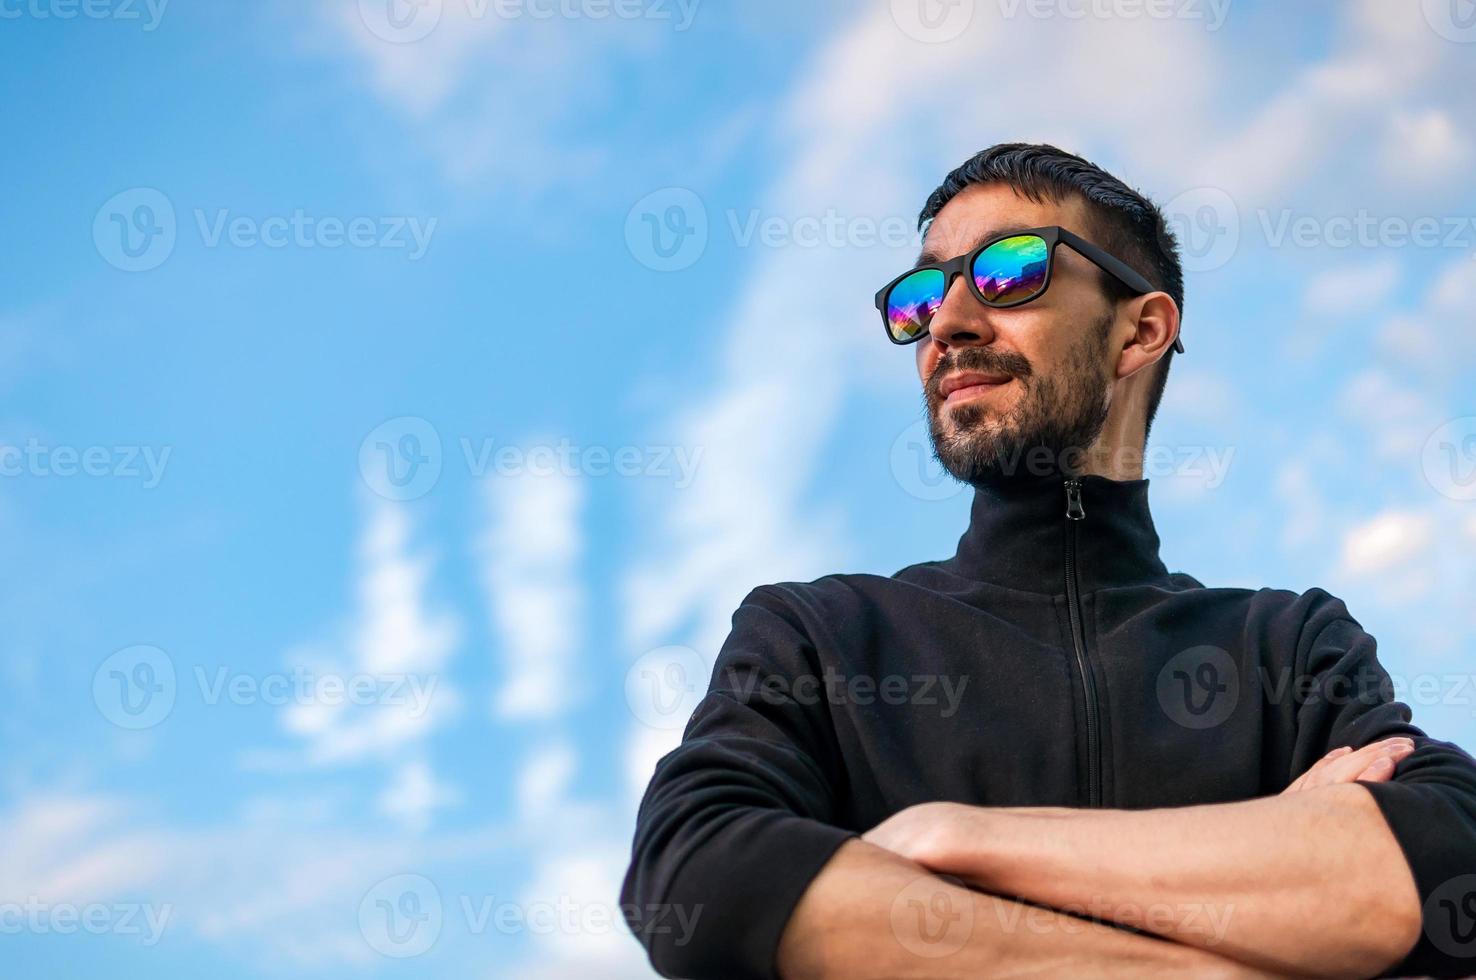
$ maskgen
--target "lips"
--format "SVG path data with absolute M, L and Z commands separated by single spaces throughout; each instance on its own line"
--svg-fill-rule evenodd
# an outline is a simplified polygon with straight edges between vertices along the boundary
M 1013 380 L 1007 376 L 967 371 L 953 374 L 943 380 L 939 387 L 940 395 L 948 402 L 959 400 L 992 390 Z

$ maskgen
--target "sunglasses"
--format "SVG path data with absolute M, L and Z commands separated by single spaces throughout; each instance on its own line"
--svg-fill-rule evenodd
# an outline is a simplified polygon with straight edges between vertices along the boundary
M 972 294 L 986 306 L 998 309 L 1015 307 L 1035 299 L 1044 293 L 1051 282 L 1056 244 L 1064 243 L 1139 295 L 1157 290 L 1150 282 L 1116 257 L 1060 226 L 1052 226 L 1012 232 L 989 240 L 971 251 L 949 260 L 914 268 L 886 285 L 876 294 L 875 303 L 882 316 L 889 340 L 903 346 L 917 341 L 928 333 L 928 328 L 955 277 L 965 274 Z M 1185 348 L 1176 337 L 1173 350 L 1182 354 Z

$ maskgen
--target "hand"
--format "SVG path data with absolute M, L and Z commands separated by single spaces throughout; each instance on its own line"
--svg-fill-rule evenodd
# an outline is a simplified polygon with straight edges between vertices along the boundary
M 1356 750 L 1346 745 L 1330 751 L 1283 791 L 1287 793 L 1360 780 L 1372 782 L 1385 782 L 1392 778 L 1397 763 L 1409 755 L 1415 747 L 1411 738 L 1401 736 L 1374 742 Z
M 897 813 L 862 835 L 863 840 L 884 848 L 934 871 L 958 873 L 949 865 L 965 854 L 970 835 L 969 828 L 978 822 L 977 808 L 946 802 L 933 802 L 911 806 Z M 973 835 L 974 840 L 980 839 L 976 830 Z

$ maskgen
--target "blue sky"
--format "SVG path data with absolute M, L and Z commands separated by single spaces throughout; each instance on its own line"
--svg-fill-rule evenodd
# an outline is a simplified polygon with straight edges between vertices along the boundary
M 0 674 L 9 693 L 0 797 L 0 922 L 7 963 L 26 977 L 649 976 L 636 944 L 611 920 L 639 795 L 743 595 L 761 582 L 895 568 L 952 553 L 969 497 L 927 467 L 912 358 L 884 342 L 870 295 L 914 254 L 917 207 L 949 167 L 997 140 L 1048 140 L 1093 158 L 1166 206 L 1186 237 L 1185 346 L 1153 435 L 1152 498 L 1168 564 L 1213 585 L 1326 588 L 1347 600 L 1432 734 L 1476 745 L 1472 583 L 1476 583 L 1476 198 L 1468 180 L 1476 159 L 1476 27 L 1468 0 L 1277 4 L 1199 0 L 976 0 L 813 4 L 454 0 L 225 4 L 116 0 L 0 1 L 6 289 L 0 303 Z

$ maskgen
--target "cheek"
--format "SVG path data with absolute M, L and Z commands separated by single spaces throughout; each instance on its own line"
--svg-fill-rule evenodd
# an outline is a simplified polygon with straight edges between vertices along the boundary
M 1034 310 L 1028 315 L 1023 315 L 1012 324 L 1008 336 L 1010 347 L 1028 362 L 1033 373 L 1038 374 L 1050 373 L 1057 365 L 1062 351 L 1068 349 L 1076 332 L 1067 319 L 1055 311 Z

